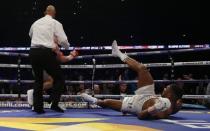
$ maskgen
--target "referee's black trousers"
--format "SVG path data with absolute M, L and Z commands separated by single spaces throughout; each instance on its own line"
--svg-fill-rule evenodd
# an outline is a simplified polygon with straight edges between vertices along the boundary
M 56 58 L 56 54 L 49 48 L 31 48 L 30 51 L 30 57 L 33 71 L 34 71 L 35 84 L 34 89 L 34 110 L 37 111 L 43 110 L 43 71 L 45 70 L 53 79 L 53 88 L 51 96 L 53 106 L 57 106 L 60 100 L 60 98 L 61 94 L 64 89 L 64 85 L 65 85 L 64 79 L 62 71 L 60 67 L 60 64 Z

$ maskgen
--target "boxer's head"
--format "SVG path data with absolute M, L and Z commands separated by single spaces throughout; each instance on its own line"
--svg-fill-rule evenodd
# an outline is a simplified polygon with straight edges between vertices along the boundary
M 56 14 L 56 10 L 54 6 L 53 5 L 49 5 L 49 7 L 48 5 L 45 11 L 45 15 L 49 15 L 53 17 L 54 18 Z
M 171 114 L 175 114 L 176 113 L 181 109 L 182 105 L 182 99 L 183 93 L 183 89 L 175 84 L 171 84 L 167 86 L 164 90 L 162 94 L 162 97 L 168 98 L 171 102 Z

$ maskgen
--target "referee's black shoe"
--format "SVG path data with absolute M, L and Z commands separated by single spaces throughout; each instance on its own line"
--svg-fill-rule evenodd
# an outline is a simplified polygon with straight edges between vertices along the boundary
M 44 114 L 46 112 L 43 110 L 34 110 L 34 112 L 36 112 L 38 114 Z
M 51 108 L 51 109 L 57 112 L 64 113 L 64 110 L 57 105 L 53 105 L 52 103 Z

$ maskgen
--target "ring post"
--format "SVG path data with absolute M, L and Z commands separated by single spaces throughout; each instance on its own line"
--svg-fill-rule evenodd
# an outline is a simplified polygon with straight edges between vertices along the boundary
M 17 71 L 17 80 L 18 94 L 18 98 L 21 99 L 21 56 L 19 53 L 17 63 L 18 64 Z
M 94 82 L 95 76 L 96 64 L 96 60 L 93 56 L 92 60 L 93 64 L 92 73 L 91 86 L 91 91 L 93 98 L 94 96 Z
M 175 77 L 174 79 L 175 76 L 174 73 L 174 69 L 175 65 L 174 60 L 172 56 L 170 51 L 168 51 L 168 54 L 171 65 L 171 67 L 170 74 L 171 72 L 170 78 L 172 81 L 173 84 L 174 82 Z

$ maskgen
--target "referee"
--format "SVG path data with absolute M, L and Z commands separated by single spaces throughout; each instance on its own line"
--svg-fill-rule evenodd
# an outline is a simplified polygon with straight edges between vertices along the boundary
M 34 71 L 35 82 L 34 91 L 34 111 L 39 114 L 45 113 L 44 109 L 43 108 L 43 71 L 45 70 L 48 74 L 52 76 L 54 80 L 54 84 L 53 91 L 51 95 L 52 101 L 51 109 L 56 111 L 59 112 L 64 112 L 58 105 L 62 91 L 63 91 L 65 82 L 64 83 L 64 78 L 60 67 L 60 63 L 56 60 L 56 54 L 53 50 L 57 47 L 56 43 L 57 44 L 67 49 L 69 48 L 69 43 L 66 35 L 63 29 L 63 27 L 61 23 L 54 19 L 56 12 L 55 7 L 51 5 L 49 5 L 46 9 L 44 17 L 39 19 L 33 23 L 30 29 L 29 35 L 31 38 L 31 42 L 30 57 L 33 71 Z

